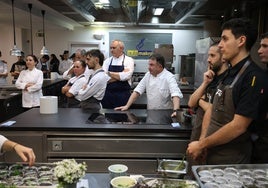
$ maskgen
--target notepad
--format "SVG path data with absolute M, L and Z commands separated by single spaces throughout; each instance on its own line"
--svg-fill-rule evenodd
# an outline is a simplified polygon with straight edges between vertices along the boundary
M 171 123 L 172 126 L 175 127 L 180 127 L 181 126 L 180 123 L 176 122 L 175 123 Z
M 80 179 L 80 181 L 78 182 L 76 187 L 79 188 L 89 188 L 89 184 L 87 179 Z
M 6 122 L 1 124 L 1 126 L 10 126 L 16 123 L 16 121 L 8 121 Z

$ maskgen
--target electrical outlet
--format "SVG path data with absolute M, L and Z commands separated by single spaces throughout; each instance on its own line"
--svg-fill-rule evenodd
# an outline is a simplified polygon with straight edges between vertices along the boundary
M 52 141 L 52 151 L 61 151 L 62 149 L 62 141 Z

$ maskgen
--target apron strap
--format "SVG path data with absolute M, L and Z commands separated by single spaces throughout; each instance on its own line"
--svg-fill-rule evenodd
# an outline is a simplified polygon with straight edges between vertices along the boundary
M 104 71 L 103 69 L 101 69 L 97 70 L 93 75 L 90 75 L 87 83 L 88 84 L 93 77 L 97 74 L 101 72 L 105 72 Z
M 247 60 L 247 61 L 243 66 L 238 73 L 230 86 L 230 88 L 234 88 L 233 87 L 240 77 L 247 67 L 250 65 L 251 61 L 249 60 Z

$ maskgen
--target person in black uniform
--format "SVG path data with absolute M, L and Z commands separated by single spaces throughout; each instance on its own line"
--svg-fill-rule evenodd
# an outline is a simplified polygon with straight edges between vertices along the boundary
M 40 64 L 39 67 L 40 69 L 43 73 L 43 78 L 45 78 L 45 79 L 50 77 L 50 67 L 49 56 L 47 55 L 43 55 L 40 60 Z
M 108 82 L 104 97 L 101 102 L 104 109 L 105 108 L 114 108 L 120 106 L 122 106 L 126 104 L 131 94 L 131 81 L 132 75 L 134 71 L 134 60 L 130 57 L 124 54 L 124 43 L 120 40 L 113 40 L 110 46 L 110 49 L 112 56 L 104 61 L 103 68 L 103 70 L 107 73 L 110 78 Z
M 205 136 L 205 132 L 201 132 L 202 123 L 205 112 L 207 117 L 208 115 L 208 120 L 210 120 L 211 108 L 212 103 L 216 88 L 219 82 L 223 77 L 228 67 L 228 63 L 222 60 L 222 55 L 218 46 L 218 43 L 215 43 L 210 46 L 208 53 L 208 69 L 209 70 L 204 73 L 203 83 L 195 91 L 190 97 L 188 102 L 188 106 L 191 108 L 196 108 L 196 113 L 197 115 L 194 127 L 193 128 L 190 141 L 198 140 L 203 137 Z M 202 129 L 206 129 L 207 128 L 202 128 Z
M 199 140 L 205 137 L 207 128 L 209 124 L 211 116 L 212 103 L 216 88 L 219 82 L 223 77 L 226 73 L 228 68 L 228 63 L 222 60 L 222 55 L 218 46 L 218 43 L 215 43 L 210 46 L 208 53 L 208 60 L 207 58 L 208 66 L 208 70 L 204 74 L 203 81 L 202 83 L 189 98 L 188 105 L 191 108 L 195 108 L 196 114 L 195 123 L 194 121 L 192 131 L 191 133 L 190 142 L 194 141 Z M 187 156 L 188 165 L 188 169 L 187 173 L 189 178 L 193 178 L 193 174 L 191 172 L 191 165 L 200 165 L 204 163 L 205 153 L 197 160 L 193 160 L 191 157 Z
M 195 159 L 205 150 L 207 150 L 207 155 L 206 160 L 207 164 L 227 164 L 250 163 L 251 160 L 252 148 L 251 136 L 249 130 L 249 126 L 257 120 L 259 107 L 263 93 L 263 89 L 265 84 L 265 75 L 262 69 L 253 62 L 250 57 L 250 50 L 257 38 L 257 30 L 247 18 L 234 18 L 224 23 L 222 27 L 221 42 L 220 40 L 219 46 L 224 60 L 229 62 L 232 67 L 228 70 L 228 74 L 222 79 L 217 88 L 213 101 L 211 118 L 206 137 L 198 141 L 191 142 L 188 146 L 187 153 Z
M 57 72 L 59 75 L 59 66 L 60 62 L 58 58 L 57 58 L 55 54 L 51 54 L 50 57 L 50 72 Z
M 26 70 L 27 68 L 26 63 L 24 59 L 24 56 L 25 58 L 24 52 L 21 51 L 21 55 L 16 57 L 18 58 L 18 61 L 13 64 L 10 71 L 12 77 L 13 75 L 14 79 L 13 78 L 12 82 L 14 85 L 16 81 L 19 76 L 19 75 L 22 70 Z
M 261 62 L 265 64 L 266 64 L 267 68 L 268 68 L 268 32 L 267 32 L 261 35 L 260 49 L 259 47 L 258 52 Z M 268 74 L 268 69 L 265 71 L 267 71 Z
M 263 91 L 267 93 L 264 95 L 263 102 L 261 102 L 262 105 L 260 106 L 259 115 L 260 115 L 259 120 L 256 124 L 256 125 L 253 129 L 253 147 L 253 153 L 252 162 L 255 163 L 268 163 L 268 104 L 268 97 L 267 92 L 268 88 L 268 84 L 266 84 L 266 90 Z M 259 47 L 258 52 L 261 62 L 264 63 L 268 67 L 268 32 L 261 35 L 260 49 Z M 265 80 L 267 81 L 268 79 L 268 69 L 266 69 L 266 74 L 267 76 Z

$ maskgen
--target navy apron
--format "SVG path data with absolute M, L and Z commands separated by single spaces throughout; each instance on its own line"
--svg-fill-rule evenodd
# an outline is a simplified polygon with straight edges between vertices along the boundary
M 131 91 L 131 88 L 128 82 L 129 81 L 117 81 L 109 83 L 108 82 L 106 89 L 104 97 L 101 102 L 104 109 L 105 108 L 112 109 L 119 106 L 123 106 L 126 105 L 129 98 L 131 94 L 130 89 Z M 108 71 L 113 72 L 122 72 L 124 69 L 124 65 L 125 55 L 124 55 L 122 63 L 122 65 L 112 65 L 113 58 L 112 58 L 109 66 Z
M 211 165 L 226 164 L 242 164 L 249 163 L 251 158 L 252 146 L 250 135 L 249 131 L 246 132 L 229 142 L 225 144 L 216 146 L 208 149 L 207 158 L 207 164 Z M 212 109 L 211 122 L 207 132 L 207 136 L 212 134 L 231 121 L 234 117 L 235 112 L 235 108 L 233 102 L 232 91 L 233 93 L 233 87 L 242 74 L 246 68 L 251 62 L 247 61 L 240 70 L 231 84 L 232 85 L 225 85 L 220 82 L 214 97 Z

